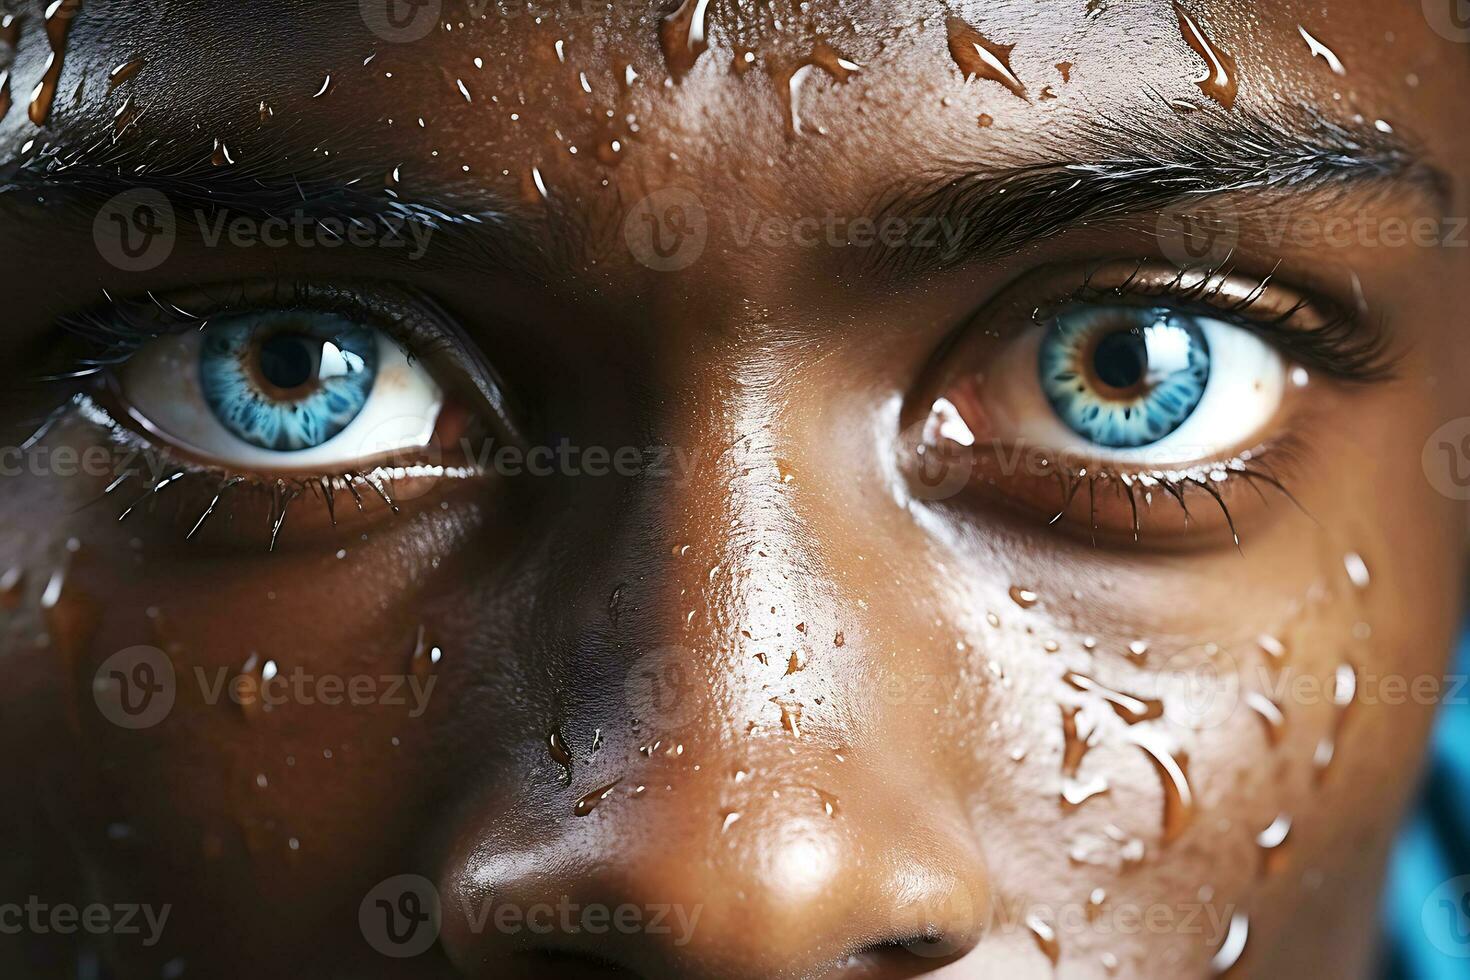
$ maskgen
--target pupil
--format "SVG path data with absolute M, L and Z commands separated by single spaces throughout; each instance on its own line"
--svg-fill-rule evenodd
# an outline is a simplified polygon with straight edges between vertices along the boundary
M 1109 335 L 1100 341 L 1093 355 L 1094 369 L 1099 381 L 1112 388 L 1123 390 L 1134 388 L 1145 378 L 1148 364 L 1147 340 L 1139 333 L 1134 331 L 1123 331 Z
M 315 362 L 312 343 L 308 338 L 284 333 L 271 338 L 262 344 L 259 353 L 259 369 L 263 378 L 278 389 L 289 390 L 303 386 L 314 379 Z

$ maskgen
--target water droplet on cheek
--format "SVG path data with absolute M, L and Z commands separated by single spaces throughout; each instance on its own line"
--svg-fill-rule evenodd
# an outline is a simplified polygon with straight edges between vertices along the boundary
M 420 625 L 417 632 L 413 651 L 410 657 L 410 672 L 420 680 L 424 680 L 435 671 L 443 658 L 443 649 L 433 642 L 425 626 Z
M 573 811 L 576 816 L 583 817 L 592 813 L 613 791 L 622 780 L 617 780 L 585 795 L 578 800 L 574 806 Z
M 1017 586 L 1012 586 L 1009 590 L 1010 597 L 1015 604 L 1023 609 L 1030 609 L 1037 605 L 1039 601 L 1037 592 Z

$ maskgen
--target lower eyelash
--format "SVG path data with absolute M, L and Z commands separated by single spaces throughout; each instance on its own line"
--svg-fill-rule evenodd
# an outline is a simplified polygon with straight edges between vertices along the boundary
M 310 496 L 325 505 L 333 525 L 337 526 L 336 501 L 338 494 L 350 497 L 360 512 L 365 511 L 366 495 L 376 495 L 394 514 L 400 512 L 392 491 L 396 482 L 412 479 L 471 480 L 485 475 L 483 468 L 474 465 L 460 466 L 427 465 L 387 466 L 314 476 L 266 477 L 183 460 L 168 453 L 118 421 L 104 407 L 85 393 L 78 393 L 61 408 L 32 439 L 43 438 L 52 425 L 69 411 L 106 434 L 108 440 L 125 453 L 146 453 L 165 465 L 123 472 L 106 486 L 104 496 L 120 490 L 134 475 L 155 476 L 152 485 L 120 514 L 119 522 L 126 520 L 136 509 L 182 479 L 215 477 L 219 482 L 208 504 L 184 536 L 188 541 L 197 534 L 228 494 L 241 490 L 271 493 L 270 548 L 273 552 L 290 507 L 298 498 Z

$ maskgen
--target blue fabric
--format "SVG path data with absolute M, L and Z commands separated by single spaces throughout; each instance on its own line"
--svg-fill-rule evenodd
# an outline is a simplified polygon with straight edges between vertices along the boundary
M 1383 909 L 1385 932 L 1381 976 L 1390 980 L 1462 980 L 1470 976 L 1470 702 L 1470 684 L 1463 691 L 1449 683 L 1444 692 L 1449 703 L 1443 705 L 1431 743 L 1431 759 L 1422 799 L 1400 837 L 1390 867 Z M 1470 675 L 1470 634 L 1468 630 L 1461 642 L 1454 674 Z

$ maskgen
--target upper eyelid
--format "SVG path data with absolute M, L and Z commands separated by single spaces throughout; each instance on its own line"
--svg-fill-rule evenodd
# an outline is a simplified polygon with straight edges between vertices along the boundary
M 105 368 L 118 365 L 151 340 L 195 329 L 206 329 L 210 320 L 283 309 L 334 313 L 359 320 L 382 331 L 401 346 L 411 361 L 446 360 L 473 388 L 501 435 L 512 444 L 525 445 L 525 437 L 505 383 L 467 333 L 430 298 L 396 285 L 255 280 L 218 283 L 174 294 L 145 293 L 142 297 L 117 299 L 107 295 L 106 303 L 56 320 L 60 330 L 110 355 L 100 362 Z
M 1279 283 L 1276 269 L 1261 278 L 1245 276 L 1230 268 L 1182 269 L 1142 262 L 1109 264 L 1112 286 L 1100 286 L 1097 268 L 1069 296 L 1037 309 L 1036 319 L 1047 319 L 1043 311 L 1107 299 L 1130 301 L 1150 300 L 1170 302 L 1257 333 L 1294 361 L 1340 381 L 1363 383 L 1391 380 L 1397 358 L 1391 352 L 1391 338 L 1383 323 L 1372 320 L 1362 309 L 1349 310 L 1325 298 L 1309 296 Z

